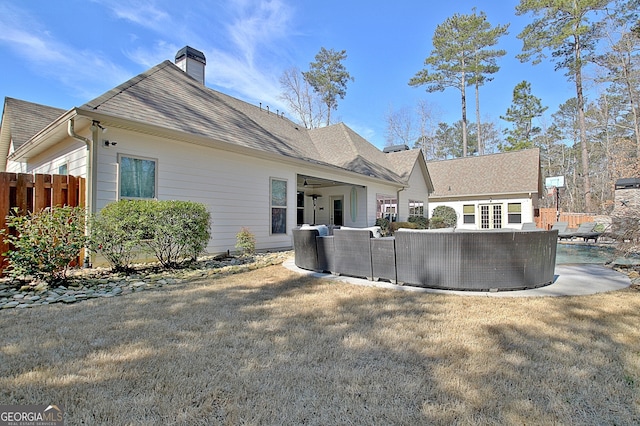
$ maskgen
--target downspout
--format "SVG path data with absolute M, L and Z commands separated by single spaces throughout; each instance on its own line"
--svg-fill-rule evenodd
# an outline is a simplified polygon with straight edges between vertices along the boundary
M 93 211 L 93 181 L 92 177 L 93 173 L 93 157 L 94 145 L 93 141 L 95 141 L 97 136 L 97 128 L 92 130 L 92 140 L 84 137 L 75 133 L 74 124 L 74 117 L 68 120 L 68 135 L 77 140 L 84 142 L 86 146 L 86 174 L 85 199 L 87 218 L 85 225 L 85 235 L 89 236 L 88 222 L 89 224 L 89 216 Z M 90 262 L 91 254 L 88 248 L 85 248 L 86 252 L 83 266 L 87 268 L 90 267 Z
M 397 191 L 396 199 L 397 201 L 397 217 L 396 219 L 399 223 L 400 221 L 400 192 L 404 191 L 406 188 L 407 187 L 403 187 Z

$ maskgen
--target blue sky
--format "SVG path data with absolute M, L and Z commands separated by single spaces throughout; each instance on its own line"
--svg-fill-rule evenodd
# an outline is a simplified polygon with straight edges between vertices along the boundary
M 173 60 L 178 49 L 188 45 L 204 52 L 207 59 L 206 86 L 255 104 L 259 102 L 274 109 L 287 110 L 278 98 L 281 91 L 279 79 L 284 70 L 294 65 L 305 71 L 321 47 L 347 51 L 346 68 L 356 80 L 348 84 L 347 95 L 333 115 L 379 147 L 385 144 L 386 115 L 391 108 L 415 107 L 419 100 L 426 100 L 437 113 L 440 121 L 451 123 L 460 119 L 460 93 L 453 89 L 434 94 L 408 86 L 409 79 L 423 67 L 424 60 L 432 50 L 431 39 L 436 26 L 455 13 L 470 14 L 473 7 L 485 12 L 491 25 L 510 23 L 509 33 L 498 46 L 507 50 L 507 55 L 498 62 L 501 68 L 492 81 L 481 88 L 480 102 L 483 121 L 495 121 L 500 127 L 506 124 L 499 118 L 511 104 L 513 87 L 522 80 L 531 81 L 533 94 L 542 99 L 550 114 L 574 94 L 573 85 L 549 63 L 538 65 L 522 64 L 515 58 L 523 44 L 516 37 L 530 18 L 515 16 L 516 0 L 454 0 L 442 2 L 420 0 L 370 1 L 250 0 L 177 1 L 171 0 L 0 0 L 0 61 L 2 68 L 0 95 L 67 109 L 82 104 L 164 60 Z M 467 92 L 469 121 L 475 121 L 473 90 Z

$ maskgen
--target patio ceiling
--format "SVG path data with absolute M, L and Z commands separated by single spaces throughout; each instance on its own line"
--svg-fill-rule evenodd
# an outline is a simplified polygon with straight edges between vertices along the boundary
M 302 190 L 306 189 L 311 190 L 317 189 L 337 186 L 344 185 L 348 185 L 347 183 L 333 180 L 326 179 L 305 175 L 297 174 L 297 188 Z

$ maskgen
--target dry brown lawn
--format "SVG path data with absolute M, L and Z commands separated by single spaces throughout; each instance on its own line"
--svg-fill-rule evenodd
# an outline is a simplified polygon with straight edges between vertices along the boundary
M 87 301 L 72 305 L 53 305 L 27 309 L 0 310 L 0 404 L 62 404 L 67 411 L 67 425 L 86 424 L 368 424 L 640 424 L 640 291 L 634 289 L 582 297 L 540 298 L 489 298 L 403 292 L 356 286 L 303 277 L 278 265 L 259 270 L 114 298 Z

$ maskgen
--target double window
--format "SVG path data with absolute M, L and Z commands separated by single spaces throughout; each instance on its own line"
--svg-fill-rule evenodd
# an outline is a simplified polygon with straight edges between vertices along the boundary
M 417 216 L 416 217 L 424 216 L 424 205 L 423 201 L 413 200 L 409 200 L 409 217 Z
M 387 195 L 377 194 L 376 199 L 377 197 L 377 218 L 384 218 L 392 222 L 397 221 L 397 198 Z
M 157 197 L 157 160 L 146 158 L 120 155 L 118 160 L 119 168 L 119 196 L 123 199 L 152 199 Z

